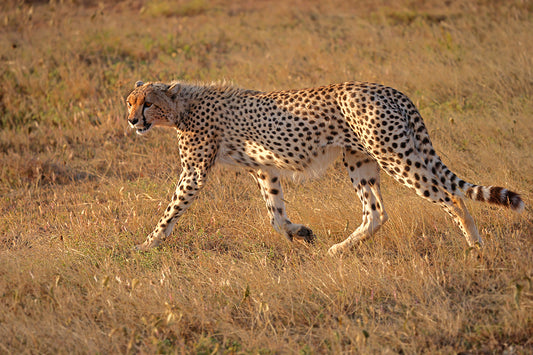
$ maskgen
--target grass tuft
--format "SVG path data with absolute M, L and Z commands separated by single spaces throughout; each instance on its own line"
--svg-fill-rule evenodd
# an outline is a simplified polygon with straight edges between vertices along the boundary
M 154 18 L 163 17 L 191 17 L 203 14 L 209 9 L 206 0 L 171 1 L 154 0 L 147 3 L 146 7 L 142 8 L 141 11 Z

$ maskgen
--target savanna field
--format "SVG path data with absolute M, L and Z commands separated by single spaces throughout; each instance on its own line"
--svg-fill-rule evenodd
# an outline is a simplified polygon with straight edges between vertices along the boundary
M 0 354 L 148 354 L 152 353 L 245 354 L 533 354 L 533 2 L 529 0 L 489 1 L 386 0 L 338 1 L 90 1 L 7 1 L 0 3 Z M 470 250 L 460 230 L 443 211 L 382 174 L 383 199 L 390 219 L 375 236 L 341 258 L 327 257 L 328 247 L 345 239 L 361 222 L 361 206 L 340 159 L 320 178 L 302 183 L 288 179 L 283 182 L 288 215 L 294 222 L 307 224 L 317 235 L 316 245 L 291 244 L 272 229 L 259 189 L 247 172 L 217 166 L 195 203 L 179 221 L 163 247 L 143 254 L 132 250 L 153 229 L 172 196 L 180 173 L 176 133 L 159 127 L 142 137 L 127 126 L 125 98 L 137 81 L 170 81 L 175 79 L 207 82 L 223 80 L 242 87 L 267 91 L 358 80 L 383 83 L 406 93 L 420 109 L 434 144 L 444 163 L 463 179 L 476 184 L 504 186 L 521 194 L 527 206 L 522 214 L 485 204 L 466 201 L 486 246 L 482 251 Z

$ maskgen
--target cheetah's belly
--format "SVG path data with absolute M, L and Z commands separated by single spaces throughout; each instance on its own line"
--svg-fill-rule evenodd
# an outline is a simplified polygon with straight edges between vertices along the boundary
M 255 142 L 247 141 L 240 147 L 221 147 L 217 162 L 227 165 L 246 167 L 257 169 L 273 169 L 283 171 L 290 175 L 312 178 L 320 176 L 327 168 L 339 155 L 341 151 L 340 147 L 331 145 L 314 149 L 304 152 L 296 153 L 292 151 L 285 151 L 282 149 L 270 149 L 260 145 Z

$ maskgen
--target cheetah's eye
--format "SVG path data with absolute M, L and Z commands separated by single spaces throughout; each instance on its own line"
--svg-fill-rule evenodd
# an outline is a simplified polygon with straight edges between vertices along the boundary
M 127 102 L 127 107 L 130 108 L 131 108 L 132 104 L 129 102 Z
M 144 105 L 146 108 L 153 106 L 151 105 L 153 104 L 149 102 L 145 102 Z

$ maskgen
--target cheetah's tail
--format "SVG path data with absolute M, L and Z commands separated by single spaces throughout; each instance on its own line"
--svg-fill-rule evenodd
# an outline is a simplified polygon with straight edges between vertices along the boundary
M 519 194 L 502 187 L 496 186 L 482 186 L 469 183 L 462 180 L 443 164 L 439 157 L 435 155 L 433 160 L 430 164 L 433 172 L 439 177 L 441 185 L 448 193 L 462 197 L 466 197 L 478 202 L 485 202 L 510 208 L 520 213 L 524 210 L 524 203 Z
M 520 213 L 524 210 L 524 203 L 520 195 L 514 192 L 502 187 L 494 186 L 478 186 L 474 185 L 474 186 L 467 188 L 465 192 L 466 197 L 476 201 L 485 202 L 511 208 L 511 209 L 516 211 Z
M 423 152 L 425 157 L 429 151 L 431 158 L 426 160 L 427 166 L 440 181 L 439 182 L 442 188 L 452 195 L 469 198 L 475 201 L 485 202 L 510 208 L 519 213 L 523 211 L 525 207 L 524 203 L 519 194 L 502 187 L 494 186 L 482 186 L 469 183 L 461 179 L 446 166 L 435 152 L 433 148 L 426 128 L 418 112 L 415 113 L 420 117 L 414 124 L 414 129 L 420 136 L 422 142 L 418 148 L 418 150 Z
M 461 179 L 446 166 L 442 162 L 436 154 L 433 160 L 430 164 L 433 172 L 439 177 L 441 185 L 448 193 L 462 197 L 466 197 L 478 202 L 485 202 L 510 208 L 520 213 L 524 210 L 524 203 L 519 194 L 502 187 L 496 186 L 483 186 L 472 184 Z
M 461 179 L 446 166 L 442 162 L 436 153 L 430 165 L 434 174 L 438 175 L 442 187 L 450 194 L 469 198 L 475 201 L 485 202 L 510 208 L 519 213 L 523 211 L 525 206 L 523 201 L 519 194 L 502 187 L 496 186 L 483 186 L 472 184 Z

